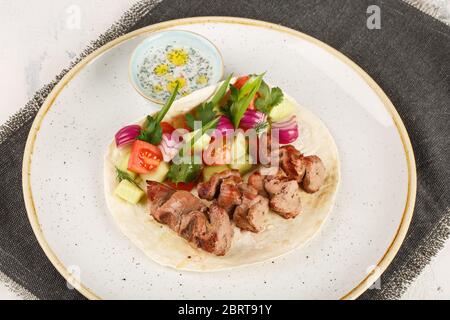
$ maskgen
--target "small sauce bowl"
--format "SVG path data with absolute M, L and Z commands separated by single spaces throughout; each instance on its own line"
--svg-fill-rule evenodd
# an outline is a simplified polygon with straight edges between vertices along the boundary
M 134 51 L 130 59 L 129 68 L 129 77 L 134 88 L 144 97 L 157 104 L 164 104 L 177 84 L 179 82 L 179 91 L 177 98 L 188 95 L 192 92 L 218 82 L 222 79 L 224 71 L 222 55 L 214 44 L 202 36 L 192 32 L 179 30 L 172 30 L 154 33 L 141 42 Z

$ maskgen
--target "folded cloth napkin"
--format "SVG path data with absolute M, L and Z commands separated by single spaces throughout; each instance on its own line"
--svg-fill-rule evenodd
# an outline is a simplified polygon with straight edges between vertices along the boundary
M 450 183 L 450 80 L 450 28 L 432 17 L 421 12 L 399 0 L 319 0 L 300 1 L 250 0 L 243 1 L 171 0 L 145 0 L 135 5 L 103 35 L 81 54 L 75 63 L 97 48 L 120 35 L 157 22 L 191 16 L 237 16 L 257 19 L 278 23 L 316 37 L 347 55 L 369 73 L 388 95 L 400 114 L 408 130 L 416 156 L 418 176 L 418 191 L 414 217 L 403 246 L 381 280 L 381 289 L 368 290 L 361 298 L 366 299 L 398 298 L 408 285 L 439 249 L 449 234 L 450 212 L 448 187 Z M 0 172 L 2 178 L 0 204 L 0 271 L 40 299 L 78 299 L 83 298 L 78 292 L 67 287 L 65 281 L 47 259 L 35 238 L 28 221 L 22 196 L 21 168 L 24 146 L 34 116 L 53 87 L 68 70 L 63 70 L 56 80 L 40 90 L 28 104 L 5 125 L 0 128 Z M 367 8 L 371 5 L 380 6 L 381 20 L 380 29 L 367 29 Z

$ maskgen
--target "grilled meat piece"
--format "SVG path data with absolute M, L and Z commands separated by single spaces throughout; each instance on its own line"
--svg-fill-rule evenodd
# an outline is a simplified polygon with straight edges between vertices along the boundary
M 303 162 L 305 167 L 305 174 L 302 182 L 302 186 L 305 191 L 309 193 L 313 193 L 319 190 L 323 184 L 326 176 L 326 170 L 321 159 L 313 154 L 312 156 L 308 156 L 303 158 Z
M 193 243 L 198 247 L 206 251 L 222 257 L 230 249 L 233 234 L 230 220 L 226 211 L 213 203 L 206 211 L 206 213 L 199 211 L 192 211 L 187 214 L 183 215 L 182 221 L 180 225 L 180 235 L 187 240 Z
M 241 229 L 250 231 L 255 233 L 260 232 L 263 228 L 263 222 L 264 216 L 268 213 L 269 209 L 268 203 L 269 203 L 268 199 L 259 195 L 255 192 L 243 192 L 242 197 L 242 203 L 236 207 L 235 212 L 234 210 L 233 220 L 237 227 Z
M 189 213 L 193 211 L 203 211 L 207 208 L 199 199 L 191 193 L 187 191 L 175 191 L 166 202 L 159 206 L 159 208 L 152 212 L 153 216 L 157 221 L 167 225 L 174 231 L 179 232 L 182 216 Z
M 205 236 L 207 232 L 207 225 L 208 223 L 206 215 L 200 211 L 192 211 L 188 214 L 186 214 L 181 217 L 179 232 L 180 235 L 187 240 L 194 243 L 198 246 L 197 239 Z
M 242 182 L 238 184 L 238 188 L 242 196 L 254 196 L 258 195 L 258 190 L 252 186 L 247 183 Z
M 219 191 L 215 196 L 217 197 L 215 204 L 226 212 L 234 221 L 239 228 L 255 232 L 259 232 L 262 228 L 262 218 L 268 210 L 268 200 L 258 195 L 258 191 L 250 185 L 243 183 L 241 177 L 236 176 L 229 171 L 224 174 L 220 173 L 215 175 L 211 178 L 212 184 L 220 184 Z M 198 192 L 205 196 L 206 192 Z M 237 214 L 239 215 L 235 218 L 232 217 Z M 207 246 L 207 241 L 203 243 Z M 206 189 L 213 187 L 209 186 Z M 220 178 L 225 176 L 227 178 Z
M 270 208 L 278 214 L 286 218 L 291 218 L 301 213 L 301 203 L 298 182 L 295 180 L 290 180 L 283 170 L 279 169 L 276 173 L 272 173 L 268 175 L 263 175 L 261 171 L 256 171 L 249 176 L 248 181 L 249 185 L 258 190 L 259 195 L 266 197 L 270 199 L 269 204 Z
M 232 238 L 232 231 L 230 219 L 225 210 L 214 204 L 209 207 L 202 203 L 200 199 L 189 192 L 185 191 L 177 191 L 163 184 L 152 181 L 148 181 L 148 197 L 150 205 L 150 212 L 157 221 L 166 225 L 185 239 L 200 248 L 208 252 L 218 255 L 224 255 L 230 247 Z
M 304 176 L 305 172 L 305 166 L 303 162 L 303 157 L 301 153 L 296 148 L 291 145 L 286 145 L 280 148 L 280 166 L 286 174 L 290 180 L 295 180 L 299 183 L 301 182 Z
M 212 200 L 216 197 L 219 191 L 221 183 L 225 179 L 232 177 L 238 181 L 241 181 L 242 179 L 238 170 L 227 170 L 222 172 L 214 174 L 208 182 L 199 183 L 197 186 L 197 190 L 198 194 L 201 199 Z
M 253 188 L 257 190 L 258 194 L 262 196 L 267 197 L 268 195 L 264 187 L 264 184 L 265 176 L 263 176 L 259 170 L 257 170 L 250 174 L 248 178 L 248 185 L 252 186 Z
M 229 177 L 231 178 L 224 179 L 221 184 L 219 194 L 217 198 L 217 204 L 224 209 L 231 216 L 234 210 L 235 206 L 241 204 L 241 193 L 238 187 L 238 185 L 240 178 L 236 180 L 236 177 Z
M 288 180 L 288 178 L 280 177 L 275 177 L 265 181 L 265 188 L 270 196 L 269 207 L 275 212 L 286 219 L 294 217 L 301 213 L 302 209 L 301 205 L 301 201 L 298 183 L 294 180 Z
M 172 194 L 176 192 L 176 190 L 167 185 L 154 181 L 147 181 L 147 194 L 150 205 L 150 212 L 152 213 L 158 209 L 161 205 L 169 199 Z
M 217 205 L 213 203 L 209 208 L 208 214 L 209 216 L 209 223 L 207 228 L 208 232 L 206 237 L 199 240 L 198 246 L 203 249 L 216 255 L 221 256 L 225 255 L 229 249 L 231 245 L 232 240 L 233 232 L 230 219 L 228 213 Z

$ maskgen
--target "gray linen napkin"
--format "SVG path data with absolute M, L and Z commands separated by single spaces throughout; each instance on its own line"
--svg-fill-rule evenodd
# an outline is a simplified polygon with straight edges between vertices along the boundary
M 135 5 L 102 36 L 83 52 L 75 62 L 107 42 L 125 33 L 157 22 L 184 17 L 217 15 L 247 17 L 278 23 L 309 34 L 325 42 L 347 55 L 369 73 L 385 91 L 399 112 L 408 130 L 416 156 L 418 175 L 418 190 L 415 212 L 409 232 L 401 249 L 381 280 L 381 289 L 368 290 L 361 298 L 366 299 L 398 298 L 407 286 L 438 251 L 449 234 L 450 218 L 450 195 L 447 191 L 450 184 L 450 35 L 449 27 L 399 0 L 352 0 L 264 1 L 248 0 L 244 1 L 168 0 L 164 1 L 146 0 Z M 63 70 L 54 81 L 39 91 L 29 103 L 5 125 L 0 128 L 0 174 L 2 178 L 0 204 L 0 271 L 40 299 L 79 299 L 83 297 L 76 291 L 68 289 L 65 281 L 50 263 L 37 243 L 28 221 L 22 197 L 21 168 L 24 146 L 33 118 L 49 92 L 68 70 Z M 366 23 L 368 15 L 366 11 L 370 5 L 378 5 L 381 11 L 381 29 L 368 29 Z

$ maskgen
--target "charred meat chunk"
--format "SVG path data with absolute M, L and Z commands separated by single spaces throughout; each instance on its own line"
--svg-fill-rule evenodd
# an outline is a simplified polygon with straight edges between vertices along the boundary
M 300 214 L 302 210 L 299 188 L 298 183 L 294 180 L 289 180 L 286 178 L 273 178 L 265 181 L 265 190 L 269 193 L 270 197 L 269 205 L 272 210 L 284 218 L 293 218 Z
M 197 239 L 205 236 L 207 232 L 207 223 L 208 223 L 206 215 L 200 211 L 192 211 L 188 214 L 184 214 L 181 218 L 179 230 L 179 234 L 188 241 L 193 242 L 197 245 Z
M 223 180 L 220 186 L 219 194 L 217 198 L 217 204 L 224 209 L 230 216 L 233 212 L 235 206 L 241 204 L 241 193 L 238 187 L 239 180 L 235 179 L 235 177 L 231 177 Z
M 165 202 L 169 199 L 172 194 L 176 192 L 176 190 L 167 185 L 154 181 L 147 181 L 147 194 L 150 205 L 150 212 L 153 213 L 157 209 Z
M 244 192 L 242 196 L 242 203 L 236 207 L 235 212 L 234 210 L 233 220 L 237 227 L 241 229 L 250 231 L 255 233 L 260 232 L 263 228 L 263 224 L 264 216 L 269 212 L 268 199 L 259 195 L 254 193 Z
M 257 170 L 250 174 L 248 178 L 248 185 L 252 186 L 253 188 L 257 190 L 258 194 L 262 196 L 267 197 L 268 195 L 264 187 L 265 176 L 263 176 L 259 170 Z
M 321 159 L 313 154 L 312 156 L 308 156 L 303 158 L 303 162 L 305 166 L 305 174 L 302 182 L 302 186 L 305 191 L 309 193 L 313 193 L 319 190 L 323 184 L 326 176 L 326 170 Z
M 197 245 L 201 248 L 216 255 L 221 256 L 225 255 L 229 249 L 231 245 L 232 240 L 233 232 L 230 219 L 228 213 L 217 205 L 213 203 L 209 208 L 208 212 L 209 218 L 208 231 L 207 235 L 208 240 L 203 240 Z
M 209 207 L 202 203 L 200 199 L 191 193 L 186 191 L 177 191 L 163 184 L 157 182 L 149 181 L 147 191 L 150 204 L 150 214 L 159 222 L 165 224 L 179 235 L 199 248 L 216 255 L 224 255 L 230 249 L 232 238 L 232 231 L 230 219 L 226 211 L 215 204 L 213 204 Z
M 295 180 L 299 183 L 301 182 L 304 176 L 305 172 L 305 166 L 303 162 L 303 157 L 301 153 L 296 148 L 291 145 L 287 145 L 280 148 L 280 166 L 290 180 Z
M 225 255 L 231 245 L 233 232 L 228 214 L 221 208 L 214 204 L 207 209 L 206 214 L 200 211 L 193 211 L 183 217 L 180 229 L 180 235 L 187 240 L 193 243 L 198 247 L 208 252 L 221 256 Z
M 157 221 L 167 225 L 174 231 L 179 232 L 181 220 L 183 215 L 189 213 L 192 211 L 206 210 L 206 206 L 195 196 L 191 193 L 187 191 L 177 191 L 172 194 L 168 200 L 152 213 L 153 216 Z
M 227 170 L 222 172 L 214 174 L 209 181 L 198 184 L 197 188 L 198 194 L 201 199 L 212 200 L 216 197 L 219 191 L 221 183 L 225 179 L 233 177 L 237 180 L 241 181 L 242 179 L 238 170 Z

